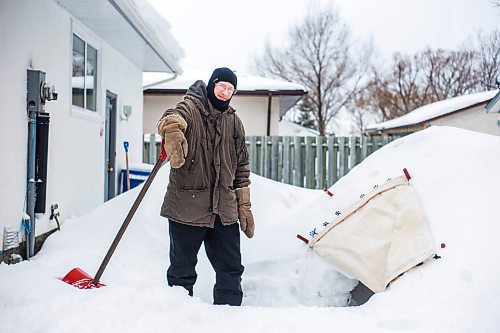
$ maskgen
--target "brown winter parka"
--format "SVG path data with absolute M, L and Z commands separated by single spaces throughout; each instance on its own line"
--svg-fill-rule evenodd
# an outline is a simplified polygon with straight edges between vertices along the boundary
M 228 225 L 236 222 L 238 218 L 237 202 L 235 189 L 248 186 L 250 182 L 249 156 L 245 143 L 245 131 L 242 123 L 232 107 L 222 112 L 213 108 L 208 98 L 205 83 L 199 79 L 189 89 L 183 100 L 174 108 L 166 110 L 160 120 L 169 115 L 176 114 L 184 118 L 187 123 L 185 134 L 188 145 L 188 151 L 184 165 L 176 169 L 171 167 L 169 182 L 161 210 L 162 216 L 186 225 L 213 227 L 216 215 L 219 215 L 223 224 Z

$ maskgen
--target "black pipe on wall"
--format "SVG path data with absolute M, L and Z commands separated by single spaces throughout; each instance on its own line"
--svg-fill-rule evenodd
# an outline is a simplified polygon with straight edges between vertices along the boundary
M 49 129 L 50 117 L 49 113 L 40 112 L 37 117 L 36 132 L 36 164 L 35 177 L 36 181 L 35 186 L 36 190 L 35 207 L 35 213 L 40 213 L 44 214 L 46 211 L 46 199 L 47 177 L 48 149 Z
M 267 118 L 267 122 L 266 135 L 269 136 L 270 136 L 271 118 L 271 109 L 272 99 L 272 95 L 271 91 L 268 95 L 268 103 Z

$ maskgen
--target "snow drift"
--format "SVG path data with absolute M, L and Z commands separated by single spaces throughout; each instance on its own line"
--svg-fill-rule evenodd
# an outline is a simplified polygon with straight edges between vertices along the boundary
M 183 289 L 166 287 L 165 273 L 168 263 L 168 235 L 166 221 L 158 215 L 168 176 L 168 166 L 163 167 L 123 238 L 102 278 L 107 287 L 93 290 L 80 290 L 57 280 L 76 265 L 90 273 L 95 272 L 138 192 L 137 188 L 106 203 L 85 216 L 65 219 L 60 230 L 48 238 L 41 251 L 32 260 L 13 265 L 0 264 L 0 330 L 22 332 L 155 332 L 167 330 L 177 332 L 286 332 L 323 331 L 350 332 L 355 331 L 378 332 L 410 331 L 415 332 L 499 332 L 500 324 L 497 313 L 500 306 L 500 267 L 494 264 L 500 251 L 498 201 L 500 190 L 498 170 L 500 163 L 500 138 L 454 128 L 433 127 L 393 142 L 374 153 L 340 180 L 330 190 L 335 194 L 332 198 L 320 191 L 297 188 L 252 175 L 252 196 L 257 235 L 252 239 L 241 239 L 245 272 L 243 276 L 244 307 L 211 306 L 211 290 L 215 275 L 201 250 L 198 267 L 199 279 L 195 287 L 195 298 L 189 298 Z M 392 283 L 386 291 L 375 295 L 364 305 L 356 307 L 319 307 L 335 303 L 341 291 L 354 287 L 356 281 L 342 278 L 334 267 L 296 238 L 296 233 L 305 234 L 334 218 L 337 210 L 344 211 L 372 188 L 401 173 L 404 167 L 411 171 L 412 181 L 427 215 L 441 259 L 434 260 L 408 272 Z M 81 201 L 94 194 L 81 192 Z M 346 284 L 337 291 L 338 280 Z M 59 210 L 64 218 L 64 206 Z

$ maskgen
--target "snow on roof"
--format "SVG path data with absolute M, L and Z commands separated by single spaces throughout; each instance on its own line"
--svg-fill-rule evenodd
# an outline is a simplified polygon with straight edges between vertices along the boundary
M 315 136 L 320 135 L 318 131 L 301 126 L 288 120 L 283 119 L 279 123 L 279 135 L 282 136 Z
M 162 71 L 179 74 L 182 70 L 178 63 L 179 59 L 183 56 L 183 51 L 171 33 L 169 23 L 145 0 L 115 0 L 111 1 L 103 0 L 54 0 L 100 37 L 106 41 L 143 71 Z
M 184 67 L 184 73 L 173 80 L 161 82 L 163 80 L 168 79 L 168 77 L 159 73 L 143 73 L 143 82 L 144 90 L 187 90 L 195 81 L 200 80 L 207 82 L 213 70 L 214 69 L 197 69 Z M 307 91 L 303 86 L 295 83 L 279 80 L 255 76 L 237 71 L 235 71 L 238 78 L 237 91 L 259 91 L 263 90 L 268 91 L 294 91 L 298 93 Z
M 490 100 L 498 93 L 498 89 L 489 91 L 477 93 L 455 97 L 425 105 L 414 110 L 403 116 L 383 122 L 366 126 L 367 131 L 381 130 L 406 126 L 416 124 L 448 114 L 471 106 L 480 103 Z

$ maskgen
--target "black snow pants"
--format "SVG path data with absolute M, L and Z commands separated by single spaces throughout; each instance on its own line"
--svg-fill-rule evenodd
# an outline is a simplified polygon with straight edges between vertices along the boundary
M 241 279 L 244 269 L 241 263 L 239 224 L 235 223 L 227 226 L 223 226 L 217 215 L 214 228 L 190 226 L 175 222 L 169 219 L 170 251 L 170 266 L 167 271 L 167 281 L 169 286 L 182 286 L 188 291 L 189 295 L 193 296 L 193 287 L 197 278 L 195 267 L 197 263 L 197 255 L 203 242 L 209 260 L 216 273 L 216 280 L 213 291 L 214 304 L 241 305 L 242 299 Z

